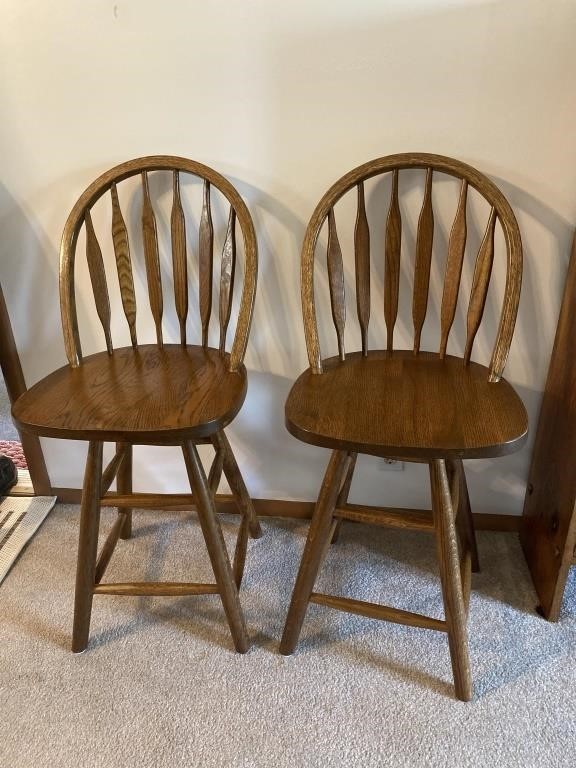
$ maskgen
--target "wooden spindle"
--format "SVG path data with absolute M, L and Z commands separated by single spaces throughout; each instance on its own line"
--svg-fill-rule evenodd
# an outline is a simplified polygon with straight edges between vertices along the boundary
M 220 337 L 219 348 L 222 353 L 225 349 L 226 335 L 231 314 L 234 281 L 236 262 L 236 248 L 235 229 L 236 215 L 233 207 L 231 205 L 226 236 L 222 254 L 219 305 Z
M 116 185 L 114 182 L 111 187 L 112 213 L 112 236 L 122 304 L 129 328 L 132 346 L 137 347 L 136 320 L 136 303 L 131 262 L 127 229 L 120 208 Z
M 328 233 L 327 260 L 331 305 L 333 319 L 337 335 L 339 355 L 341 361 L 345 360 L 344 341 L 344 333 L 346 314 L 344 276 L 342 254 L 337 234 L 333 208 L 329 210 L 328 217 Z
M 370 313 L 370 235 L 365 206 L 364 185 L 362 181 L 357 187 L 358 195 L 358 205 L 354 239 L 355 249 L 356 295 L 357 311 L 361 330 L 362 354 L 367 357 L 367 338 Z
M 387 349 L 390 353 L 393 349 L 393 334 L 398 312 L 400 267 L 401 243 L 401 217 L 398 198 L 398 170 L 394 169 L 393 173 L 390 205 L 387 218 L 385 241 L 384 305 L 384 313 L 387 330 Z
M 210 183 L 204 179 L 203 194 L 203 203 L 199 229 L 199 301 L 202 330 L 202 344 L 205 348 L 208 344 L 208 335 L 212 301 L 213 250 L 213 226 L 211 213 L 210 192 Z
M 108 353 L 112 353 L 113 349 L 111 337 L 110 324 L 110 306 L 102 254 L 93 226 L 91 218 L 90 211 L 86 210 L 85 215 L 86 241 L 86 254 L 96 307 L 98 316 L 103 327 Z
M 186 325 L 188 310 L 188 287 L 185 219 L 180 194 L 179 173 L 176 169 L 173 173 L 173 203 L 171 215 L 171 231 L 174 289 L 176 310 L 180 328 L 180 337 L 182 346 L 186 346 Z
M 150 304 L 156 330 L 157 343 L 161 347 L 163 346 L 162 329 L 161 325 L 163 310 L 163 303 L 157 234 L 156 221 L 150 197 L 147 172 L 142 172 L 143 196 L 142 227 L 148 289 Z
M 470 360 L 473 343 L 483 315 L 492 268 L 494 255 L 494 237 L 496 218 L 496 212 L 494 206 L 491 210 L 486 230 L 478 254 L 476 261 L 471 292 L 467 318 L 467 337 L 464 358 L 466 364 Z
M 466 213 L 468 182 L 464 179 L 461 184 L 459 202 L 450 235 L 444 282 L 443 295 L 441 309 L 441 330 L 440 357 L 445 358 L 449 334 L 454 320 L 459 290 L 467 234 Z
M 413 309 L 414 339 L 414 353 L 418 354 L 420 347 L 421 334 L 427 311 L 430 271 L 433 239 L 434 221 L 432 205 L 432 168 L 427 168 L 424 199 L 419 219 L 417 235 L 414 281 Z

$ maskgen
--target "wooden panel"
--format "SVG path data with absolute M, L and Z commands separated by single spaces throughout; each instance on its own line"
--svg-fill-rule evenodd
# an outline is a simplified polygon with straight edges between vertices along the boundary
M 538 424 L 528 483 L 521 528 L 521 541 L 539 599 L 542 614 L 552 622 L 558 619 L 569 569 L 572 565 L 576 539 L 576 361 L 574 353 L 576 343 L 576 240 L 575 236 L 565 287 L 564 295 Z
M 496 210 L 492 207 L 484 237 L 477 256 L 467 318 L 467 337 L 464 358 L 467 363 L 470 359 L 474 340 L 482 319 L 491 274 L 494 255 L 494 236 L 496 217 Z
M 107 349 L 110 354 L 113 351 L 110 328 L 110 307 L 103 260 L 101 250 L 95 234 L 89 209 L 85 213 L 86 243 L 86 254 L 93 291 L 97 312 L 104 331 Z
M 443 295 L 441 309 L 441 332 L 440 357 L 444 357 L 446 352 L 449 334 L 454 320 L 458 297 L 467 234 L 466 213 L 468 183 L 464 178 L 462 182 L 458 206 L 450 235 L 444 282 Z
M 144 250 L 145 257 L 149 299 L 156 330 L 157 343 L 161 347 L 163 346 L 162 329 L 161 325 L 163 310 L 163 303 L 156 223 L 155 217 L 150 198 L 147 172 L 142 172 L 143 202 L 142 221 Z
M 112 236 L 121 297 L 124 311 L 129 327 L 132 346 L 137 347 L 136 320 L 136 303 L 127 229 L 120 208 L 117 191 L 116 184 L 112 184 L 111 189 L 112 211 Z
M 328 212 L 328 231 L 327 262 L 332 315 L 337 335 L 340 361 L 345 359 L 344 342 L 344 332 L 346 316 L 344 277 L 342 254 L 337 234 L 333 208 Z
M 355 250 L 356 296 L 357 309 L 361 332 L 362 353 L 367 355 L 367 338 L 370 313 L 370 235 L 365 206 L 364 184 L 360 183 L 357 188 L 358 196 L 358 204 L 354 238 Z
M 203 196 L 203 203 L 199 228 L 199 302 L 202 331 L 202 344 L 205 348 L 208 344 L 208 335 L 212 301 L 213 252 L 213 227 L 211 211 L 210 190 L 210 183 L 204 179 Z
M 420 347 L 421 332 L 425 320 L 428 302 L 430 272 L 433 240 L 434 222 L 432 204 L 432 168 L 427 168 L 424 198 L 418 224 L 414 281 L 413 312 L 414 334 L 414 352 L 418 354 Z
M 179 171 L 174 170 L 173 175 L 173 203 L 171 215 L 171 229 L 173 272 L 176 310 L 179 322 L 181 344 L 186 345 L 186 323 L 188 311 L 188 288 L 187 265 L 186 236 L 185 219 L 180 196 Z
M 225 349 L 227 331 L 231 314 L 236 262 L 236 242 L 235 231 L 236 215 L 232 205 L 230 208 L 227 232 L 222 254 L 220 287 L 219 306 L 220 335 L 219 348 L 222 353 Z
M 387 219 L 385 242 L 384 304 L 384 313 L 387 330 L 387 351 L 393 351 L 393 336 L 398 310 L 401 248 L 401 217 L 398 198 L 398 170 L 393 170 L 391 198 Z

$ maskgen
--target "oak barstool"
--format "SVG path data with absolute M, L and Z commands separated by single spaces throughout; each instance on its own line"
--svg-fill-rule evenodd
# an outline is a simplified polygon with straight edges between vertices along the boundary
M 518 224 L 506 199 L 490 180 L 470 166 L 444 156 L 409 153 L 380 158 L 352 170 L 333 185 L 318 204 L 306 229 L 301 265 L 303 317 L 310 367 L 296 380 L 285 405 L 286 428 L 300 440 L 332 450 L 308 534 L 280 646 L 283 655 L 294 652 L 309 602 L 367 616 L 448 633 L 456 696 L 468 701 L 472 694 L 466 626 L 470 588 L 470 571 L 478 569 L 476 543 L 462 460 L 500 456 L 518 450 L 527 436 L 527 416 L 520 398 L 502 376 L 514 328 L 521 288 L 522 248 Z M 389 607 L 314 591 L 315 579 L 331 541 L 335 540 L 343 520 L 430 531 L 435 534 L 445 612 L 443 620 Z M 358 453 L 429 464 L 433 511 L 361 506 L 347 503 Z M 421 335 L 427 313 L 434 226 L 432 180 L 444 174 L 461 180 L 459 198 L 448 245 L 440 314 L 439 352 L 421 351 Z M 412 297 L 413 349 L 395 349 L 393 342 L 399 303 L 402 226 L 398 189 L 399 175 L 406 169 L 419 169 L 425 173 L 423 201 L 418 223 Z M 490 204 L 487 226 L 476 260 L 466 318 L 467 333 L 463 357 L 447 355 L 448 338 L 455 317 L 466 242 L 467 197 L 471 188 Z M 350 189 L 357 192 L 357 209 L 354 236 L 356 301 L 362 351 L 344 351 L 345 308 L 344 265 L 336 229 L 335 206 Z M 489 367 L 471 361 L 472 346 L 483 316 L 493 263 L 496 222 L 502 228 L 507 254 L 507 276 L 497 335 Z M 327 225 L 327 274 L 339 355 L 322 359 L 317 325 L 314 288 L 315 254 L 319 233 Z M 385 249 L 381 255 L 370 254 L 370 233 L 365 203 L 365 181 L 381 174 L 391 174 L 391 192 L 385 228 Z M 374 257 L 384 259 L 384 316 L 387 332 L 386 349 L 368 350 L 371 262 Z
M 81 510 L 72 650 L 79 653 L 87 647 L 93 595 L 137 595 L 170 596 L 218 594 L 222 601 L 236 650 L 244 653 L 250 645 L 238 597 L 249 536 L 258 537 L 261 533 L 257 517 L 224 430 L 241 408 L 247 390 L 247 374 L 243 361 L 250 329 L 257 276 L 257 245 L 251 216 L 235 188 L 221 174 L 197 162 L 178 157 L 154 156 L 127 161 L 103 174 L 86 189 L 72 209 L 63 232 L 60 255 L 60 301 L 65 345 L 69 364 L 41 380 L 14 403 L 13 416 L 20 429 L 42 436 L 89 441 Z M 118 539 L 131 536 L 132 508 L 196 508 L 215 577 L 215 583 L 108 583 L 103 579 Z M 155 344 L 138 344 L 136 326 L 136 298 L 127 227 L 120 206 L 118 186 L 129 177 L 141 177 L 141 224 L 149 303 L 156 335 Z M 132 492 L 132 445 L 181 445 L 192 494 L 145 494 Z M 167 174 L 172 191 L 170 224 L 175 307 L 179 328 L 180 344 L 163 342 L 163 297 L 156 218 L 149 189 L 149 176 L 155 172 Z M 193 177 L 203 185 L 197 242 L 201 344 L 188 344 L 187 333 L 189 293 L 186 225 L 181 193 L 181 180 Z M 106 351 L 83 358 L 78 327 L 74 273 L 77 239 L 82 228 L 85 232 L 86 256 L 98 316 L 103 329 Z M 132 346 L 113 348 L 111 329 L 111 312 L 103 257 L 92 219 L 92 207 L 107 195 L 111 219 L 111 238 L 121 299 Z M 222 254 L 219 284 L 219 346 L 208 346 L 212 300 L 214 229 L 211 198 L 228 207 L 228 222 Z M 213 500 L 223 471 L 242 516 L 232 566 L 229 561 Z M 231 313 L 236 266 L 236 222 L 241 232 L 244 257 L 244 280 L 231 352 L 225 350 Z M 118 507 L 118 517 L 97 556 L 100 507 Z M 216 451 L 208 479 L 205 474 L 196 447 L 210 443 Z M 102 472 L 102 450 L 105 441 L 116 442 L 116 454 Z M 118 492 L 108 492 L 115 478 Z

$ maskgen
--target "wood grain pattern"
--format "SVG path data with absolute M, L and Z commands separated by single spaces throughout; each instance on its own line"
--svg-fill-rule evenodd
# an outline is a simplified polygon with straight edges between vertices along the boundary
M 430 475 L 432 495 L 432 503 L 437 542 L 438 555 L 443 596 L 451 659 L 457 698 L 464 701 L 470 701 L 472 697 L 472 683 L 469 660 L 466 624 L 466 613 L 460 571 L 460 560 L 449 486 L 444 460 L 435 460 L 430 463 Z
M 86 255 L 97 312 L 104 332 L 108 353 L 111 354 L 113 350 L 110 327 L 111 313 L 105 273 L 102 254 L 93 226 L 90 212 L 86 210 L 85 217 L 86 239 Z
M 102 470 L 102 442 L 91 441 L 89 445 L 85 473 L 80 518 L 79 543 L 76 576 L 72 649 L 73 653 L 79 653 L 87 649 L 95 578 L 100 512 L 99 496 Z
M 330 544 L 334 532 L 333 523 L 333 514 L 341 485 L 349 465 L 349 457 L 345 451 L 334 451 L 331 455 L 310 526 L 306 543 L 293 592 L 280 646 L 280 654 L 287 655 L 293 653 L 296 647 L 310 598 L 326 547 Z
M 481 322 L 485 306 L 494 257 L 494 237 L 496 217 L 495 209 L 491 208 L 488 224 L 478 254 L 475 267 L 467 317 L 467 335 L 464 358 L 467 363 L 470 359 L 473 343 Z
M 211 211 L 210 188 L 209 182 L 205 179 L 203 189 L 203 203 L 199 228 L 199 302 L 202 331 L 202 343 L 204 347 L 208 346 L 208 336 L 212 302 L 213 254 L 213 227 Z
M 551 621 L 558 621 L 566 583 L 576 547 L 576 357 L 574 353 L 576 345 L 576 239 L 575 235 L 566 279 L 563 299 L 537 429 L 521 523 L 520 536 L 526 558 L 538 596 L 542 615 Z
M 358 198 L 357 213 L 354 236 L 355 252 L 356 298 L 358 316 L 361 332 L 362 351 L 365 356 L 368 350 L 367 339 L 370 314 L 370 235 L 365 206 L 364 184 L 360 183 L 357 188 Z
M 510 384 L 503 380 L 494 385 L 488 381 L 488 369 L 477 362 L 464 366 L 460 358 L 447 356 L 441 361 L 436 353 L 422 352 L 417 356 L 405 351 L 370 351 L 366 359 L 359 353 L 349 353 L 344 364 L 336 357 L 323 361 L 323 373 L 318 375 L 306 370 L 293 385 L 285 406 L 285 423 L 292 435 L 305 442 L 332 449 L 355 451 L 385 457 L 439 458 L 444 457 L 476 458 L 491 457 L 513 452 L 524 444 L 527 434 L 528 422 L 524 405 Z
M 498 219 L 502 227 L 507 254 L 507 274 L 498 330 L 489 367 L 490 381 L 497 382 L 501 376 L 505 365 L 511 341 L 519 302 L 522 273 L 522 247 L 519 229 L 510 205 L 500 190 L 485 176 L 473 167 L 449 157 L 426 153 L 402 153 L 372 160 L 352 170 L 336 181 L 325 194 L 316 207 L 307 227 L 302 248 L 301 270 L 302 306 L 308 355 L 311 370 L 315 373 L 322 373 L 322 356 L 319 341 L 314 298 L 314 277 L 315 251 L 319 234 L 328 213 L 343 196 L 362 182 L 381 174 L 406 169 L 421 169 L 449 175 L 461 180 L 465 179 L 470 187 L 479 192 L 496 211 Z
M 164 596 L 173 596 L 177 597 L 191 595 L 197 595 L 218 594 L 219 590 L 216 584 L 176 582 L 130 582 L 122 583 L 112 583 L 98 584 L 94 589 L 94 594 L 107 595 L 140 596 L 151 596 L 155 597 Z
M 394 623 L 446 632 L 447 628 L 445 622 L 434 618 L 411 612 L 370 602 L 313 592 L 310 598 L 310 602 L 320 605 L 351 613 Z
M 440 354 L 441 359 L 445 356 L 450 332 L 455 316 L 461 277 L 467 233 L 466 214 L 468 183 L 465 178 L 461 184 L 461 190 L 457 210 L 450 235 L 444 282 L 441 310 L 441 331 Z
M 142 174 L 143 198 L 142 222 L 144 250 L 149 297 L 151 309 L 156 330 L 157 343 L 161 348 L 163 344 L 162 328 L 163 300 L 158 245 L 156 221 L 150 197 L 148 175 L 144 170 Z
M 390 205 L 387 218 L 385 241 L 384 301 L 384 313 L 387 330 L 387 351 L 393 351 L 393 335 L 398 312 L 402 223 L 398 198 L 398 170 L 393 170 L 392 185 Z
M 332 314 L 337 336 L 339 359 L 345 360 L 344 339 L 344 332 L 346 317 L 344 275 L 342 254 L 337 234 L 335 219 L 333 209 L 328 212 L 328 230 L 327 263 Z
M 60 248 L 60 298 L 62 322 L 66 352 L 70 364 L 75 367 L 82 362 L 82 351 L 79 337 L 74 284 L 74 268 L 78 235 L 83 224 L 85 211 L 90 209 L 98 199 L 115 185 L 130 177 L 153 171 L 164 171 L 172 173 L 176 170 L 205 179 L 225 197 L 234 210 L 243 241 L 244 275 L 239 311 L 229 361 L 231 371 L 237 371 L 242 364 L 246 349 L 252 318 L 257 279 L 257 244 L 252 220 L 245 203 L 230 182 L 210 167 L 186 158 L 164 155 L 158 155 L 130 160 L 112 168 L 101 175 L 80 196 L 69 215 L 65 225 Z
M 238 594 L 221 529 L 216 516 L 214 504 L 196 447 L 191 441 L 185 441 L 182 448 L 191 488 L 196 499 L 198 516 L 214 573 L 215 578 L 236 650 L 240 653 L 245 653 L 250 645 L 244 619 L 239 601 Z
M 236 264 L 236 239 L 235 230 L 236 218 L 234 209 L 230 207 L 227 231 L 222 253 L 220 286 L 219 307 L 220 334 L 219 347 L 220 351 L 224 353 L 226 342 L 226 336 L 231 314 L 234 283 Z
M 421 334 L 427 311 L 434 225 L 434 220 L 432 204 L 432 178 L 433 172 L 432 168 L 428 168 L 426 174 L 425 190 L 422 207 L 419 219 L 417 233 L 413 301 L 412 313 L 414 326 L 414 352 L 418 353 L 420 349 Z
M 117 349 L 111 357 L 104 353 L 98 353 L 85 359 L 79 368 L 64 367 L 45 378 L 25 393 L 14 406 L 14 417 L 23 429 L 39 435 L 75 439 L 157 444 L 178 443 L 184 438 L 198 439 L 209 436 L 227 425 L 239 411 L 246 393 L 246 370 L 243 366 L 233 373 L 229 369 L 229 356 L 197 346 L 165 345 L 162 350 L 156 345 L 141 345 L 135 350 L 130 347 Z
M 171 233 L 174 289 L 176 310 L 180 328 L 180 337 L 182 346 L 186 344 L 186 324 L 188 312 L 188 283 L 186 237 L 185 217 L 181 201 L 180 190 L 179 173 L 176 169 L 173 173 L 173 204 L 171 214 Z
M 343 506 L 337 506 L 333 516 L 338 518 L 388 527 L 429 531 L 433 530 L 432 518 L 429 511 L 416 509 L 392 508 L 379 508 L 371 506 L 352 504 L 347 504 Z
M 127 229 L 122 214 L 119 202 L 116 184 L 111 184 L 112 213 L 112 236 L 115 254 L 116 265 L 123 308 L 130 332 L 131 342 L 134 348 L 137 344 L 136 321 L 136 303 Z

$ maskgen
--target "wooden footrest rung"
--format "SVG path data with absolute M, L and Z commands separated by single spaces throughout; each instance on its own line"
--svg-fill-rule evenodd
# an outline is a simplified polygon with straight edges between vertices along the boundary
M 216 584 L 170 582 L 132 582 L 128 583 L 108 583 L 94 585 L 93 594 L 144 596 L 179 596 L 190 595 L 219 594 L 219 590 Z
M 196 509 L 196 502 L 193 494 L 169 494 L 139 493 L 123 494 L 111 492 L 103 496 L 100 501 L 101 507 L 122 509 L 129 508 L 148 509 L 158 511 L 164 510 L 177 511 L 190 511 Z M 216 494 L 215 499 L 217 504 L 234 504 L 234 496 L 230 494 Z
M 428 510 L 393 508 L 346 504 L 345 506 L 337 507 L 334 513 L 335 517 L 353 521 L 398 528 L 433 531 L 434 527 L 432 513 Z
M 339 610 L 395 623 L 440 631 L 447 631 L 447 625 L 445 621 L 395 608 L 353 599 L 313 592 L 310 598 L 310 602 Z

